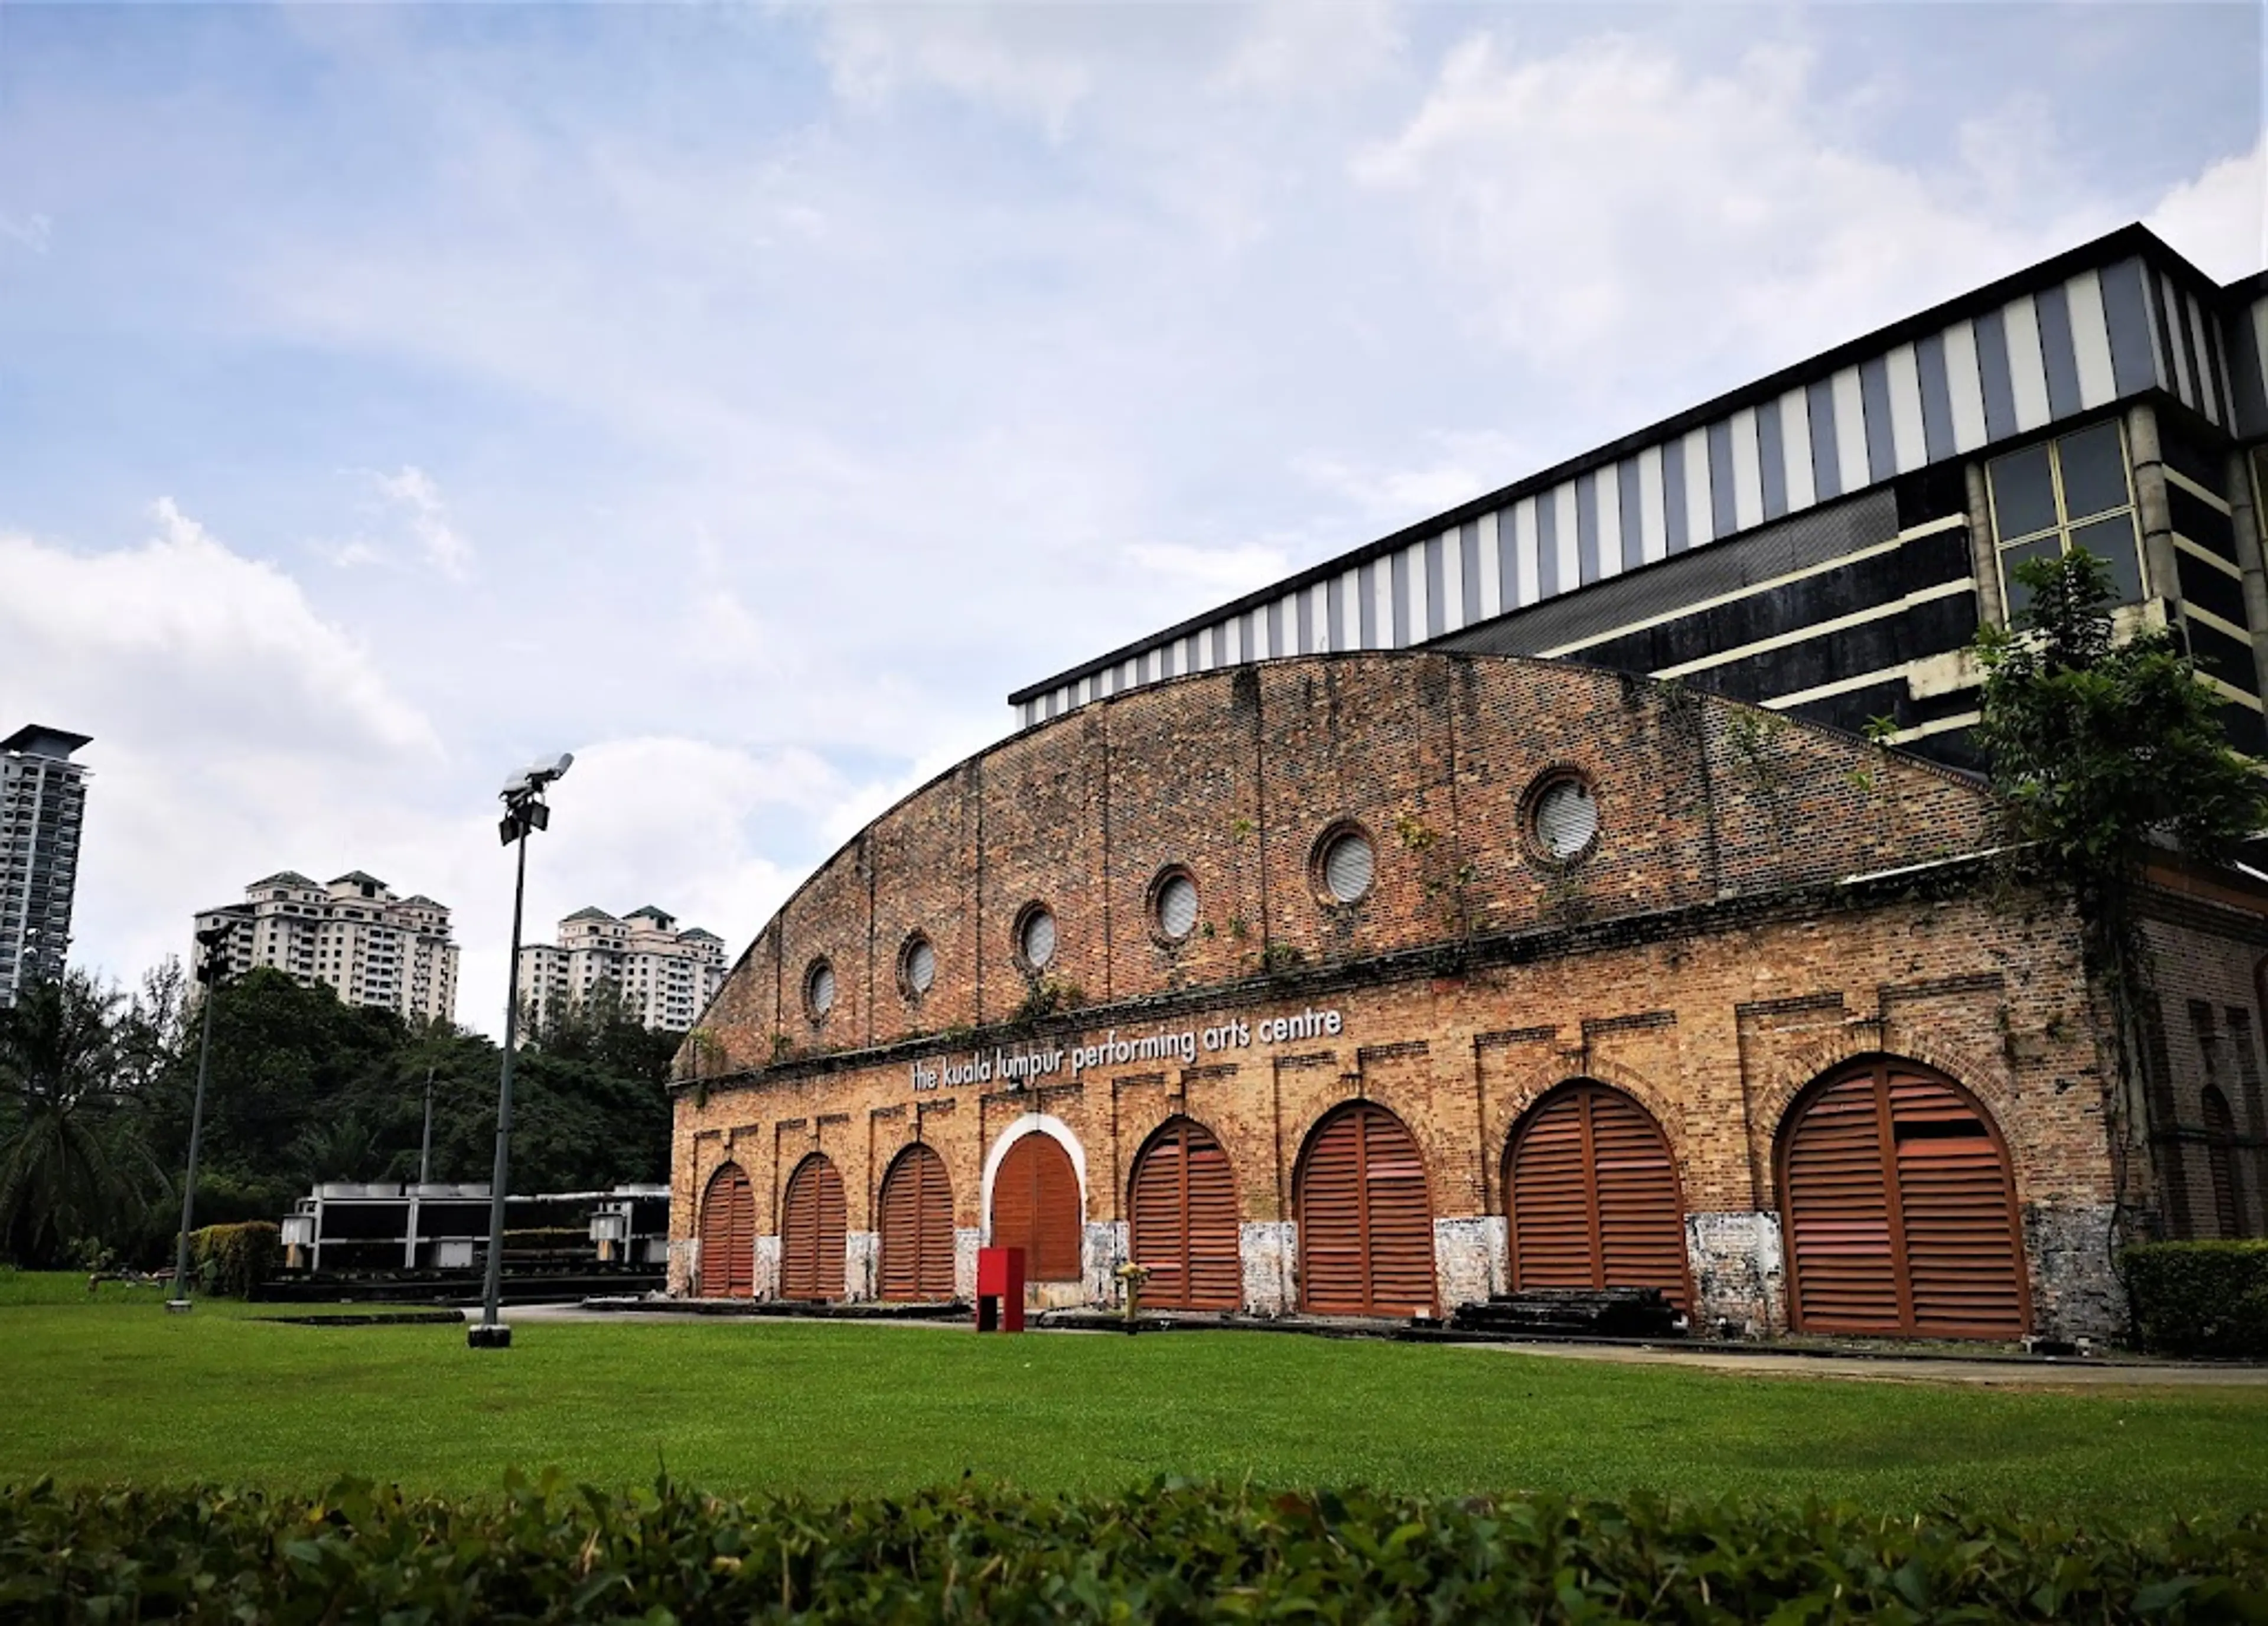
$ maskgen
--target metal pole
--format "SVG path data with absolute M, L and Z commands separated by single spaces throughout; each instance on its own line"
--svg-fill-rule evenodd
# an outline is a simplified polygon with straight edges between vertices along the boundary
M 421 1186 L 430 1183 L 430 1165 L 432 1129 L 434 1067 L 429 1063 L 428 1075 L 425 1082 L 423 1126 L 418 1180 Z
M 498 1316 L 512 1116 L 512 1086 L 519 1011 L 519 964 L 524 893 L 527 825 L 523 819 L 518 832 L 515 891 L 511 942 L 507 1012 L 503 1047 L 490 1226 L 482 1322 L 468 1332 L 468 1343 L 475 1348 L 509 1348 L 511 1328 L 499 1323 Z
M 202 1121 L 205 1100 L 213 1020 L 213 1007 L 218 994 L 217 968 L 212 980 L 206 984 L 196 1087 L 194 1097 L 192 1127 L 183 1196 L 173 1285 L 173 1296 L 167 1303 L 168 1311 L 185 1313 L 193 1306 L 189 1293 L 189 1240 L 193 1215 L 194 1197 L 201 1151 Z

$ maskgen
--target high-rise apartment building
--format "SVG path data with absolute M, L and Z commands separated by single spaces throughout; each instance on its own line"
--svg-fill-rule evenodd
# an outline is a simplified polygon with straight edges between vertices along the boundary
M 618 918 L 595 908 L 585 908 L 560 922 L 557 945 L 527 945 L 521 949 L 521 985 L 531 1020 L 540 1022 L 582 1004 L 602 984 L 616 990 L 625 1015 L 651 1029 L 681 1032 L 690 1029 L 724 981 L 726 969 L 723 940 L 701 928 L 677 930 L 674 917 L 649 905 Z
M 401 899 L 382 880 L 356 870 L 324 884 L 288 870 L 261 879 L 246 888 L 246 901 L 201 912 L 195 917 L 197 931 L 225 925 L 230 931 L 220 950 L 223 975 L 236 975 L 261 965 L 284 971 L 303 984 L 323 983 L 349 1004 L 393 1009 L 409 1020 L 453 1020 L 459 954 L 446 906 L 421 894 Z
M 69 760 L 91 737 L 33 724 L 0 740 L 0 1007 L 11 1006 L 22 985 L 39 976 L 60 976 L 66 964 L 84 806 L 85 768 Z

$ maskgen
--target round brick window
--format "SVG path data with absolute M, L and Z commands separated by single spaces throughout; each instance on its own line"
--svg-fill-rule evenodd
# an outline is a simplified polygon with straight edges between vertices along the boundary
M 1601 815 L 1589 780 L 1572 770 L 1555 769 L 1539 777 L 1527 796 L 1523 826 L 1528 845 L 1536 857 L 1554 865 L 1572 865 L 1588 856 L 1598 842 Z
M 821 958 L 814 960 L 806 973 L 804 984 L 805 1000 L 808 1013 L 814 1021 L 823 1020 L 831 1010 L 836 997 L 836 988 L 835 973 L 827 959 Z
M 1044 905 L 1035 903 L 1027 906 L 1018 917 L 1015 938 L 1018 957 L 1024 968 L 1037 972 L 1046 968 L 1055 957 L 1057 938 L 1056 919 Z
M 1200 900 L 1193 878 L 1184 870 L 1174 865 L 1161 872 L 1152 884 L 1149 915 L 1153 931 L 1163 941 L 1178 942 L 1187 939 L 1197 926 Z
M 1344 905 L 1359 901 L 1371 892 L 1375 879 L 1375 850 L 1367 834 L 1358 827 L 1344 823 L 1327 830 L 1317 844 L 1311 860 L 1311 877 L 1318 895 L 1328 902 Z
M 899 978 L 902 989 L 908 997 L 918 999 L 933 985 L 936 968 L 935 949 L 924 934 L 916 931 L 906 938 L 899 956 Z

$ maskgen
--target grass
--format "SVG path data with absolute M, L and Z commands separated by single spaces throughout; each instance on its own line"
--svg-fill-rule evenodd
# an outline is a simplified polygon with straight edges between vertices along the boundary
M 191 1316 L 166 1316 L 157 1291 L 107 1286 L 89 1303 L 82 1278 L 0 1277 L 0 1332 L 16 1400 L 0 1430 L 0 1480 L 158 1485 L 204 1480 L 306 1491 L 347 1472 L 438 1492 L 492 1492 L 512 1464 L 616 1487 L 669 1473 L 718 1492 L 901 1493 L 972 1474 L 1040 1490 L 1120 1490 L 1160 1474 L 1454 1495 L 1535 1488 L 1609 1496 L 1644 1487 L 1672 1495 L 1843 1498 L 1900 1512 L 1948 1496 L 1993 1509 L 2135 1519 L 2268 1505 L 2268 1388 L 2058 1392 L 1761 1377 L 1534 1357 L 1493 1350 L 1241 1335 L 972 1336 L 952 1328 L 784 1322 L 522 1324 L 511 1352 L 471 1352 L 453 1327 L 289 1327 L 252 1320 L 264 1309 L 204 1300 Z

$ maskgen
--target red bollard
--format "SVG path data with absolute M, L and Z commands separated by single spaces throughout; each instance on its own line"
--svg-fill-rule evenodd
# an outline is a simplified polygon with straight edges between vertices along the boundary
M 1020 1332 L 1024 1330 L 1026 1251 L 1020 1247 L 982 1247 L 978 1251 L 976 1330 Z

